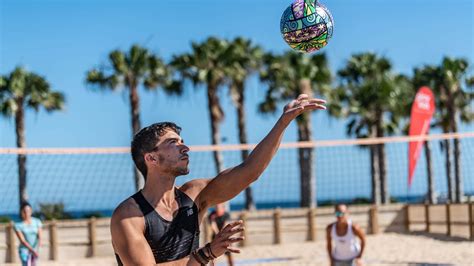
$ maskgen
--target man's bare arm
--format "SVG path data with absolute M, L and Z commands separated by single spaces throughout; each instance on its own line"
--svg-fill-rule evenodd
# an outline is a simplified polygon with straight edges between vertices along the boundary
M 234 197 L 246 188 L 259 177 L 268 165 L 278 149 L 285 130 L 292 120 L 305 111 L 320 109 L 326 109 L 323 105 L 326 101 L 318 99 L 308 99 L 307 95 L 302 94 L 295 100 L 285 106 L 284 112 L 267 136 L 258 144 L 246 160 L 241 164 L 233 168 L 228 169 L 219 174 L 216 178 L 212 179 L 206 187 L 201 192 L 198 197 L 198 202 L 201 208 L 212 206 L 218 203 L 224 202 Z

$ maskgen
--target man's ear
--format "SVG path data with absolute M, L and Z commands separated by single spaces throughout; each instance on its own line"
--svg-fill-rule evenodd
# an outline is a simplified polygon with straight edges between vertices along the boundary
M 144 158 L 145 158 L 145 161 L 153 163 L 156 163 L 158 161 L 156 157 L 154 157 L 156 156 L 150 153 L 149 153 L 147 154 L 146 154 Z

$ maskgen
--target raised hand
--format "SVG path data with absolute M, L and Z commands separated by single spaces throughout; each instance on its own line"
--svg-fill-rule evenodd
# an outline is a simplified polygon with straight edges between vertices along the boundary
M 240 253 L 240 250 L 231 246 L 234 243 L 241 242 L 244 238 L 241 236 L 233 236 L 240 233 L 245 230 L 244 229 L 242 221 L 237 221 L 228 224 L 218 233 L 210 245 L 212 253 L 217 257 L 221 256 L 223 254 L 228 251 L 234 253 Z
M 325 110 L 327 106 L 323 105 L 327 102 L 326 101 L 322 99 L 310 98 L 305 94 L 300 94 L 297 99 L 296 99 L 292 101 L 284 107 L 283 115 L 282 116 L 291 120 L 295 119 L 296 117 L 305 112 L 311 110 Z

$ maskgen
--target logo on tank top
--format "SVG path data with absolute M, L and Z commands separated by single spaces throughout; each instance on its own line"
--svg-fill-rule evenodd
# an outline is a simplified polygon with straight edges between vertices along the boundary
M 193 209 L 188 209 L 187 212 L 187 216 L 189 216 L 193 215 Z

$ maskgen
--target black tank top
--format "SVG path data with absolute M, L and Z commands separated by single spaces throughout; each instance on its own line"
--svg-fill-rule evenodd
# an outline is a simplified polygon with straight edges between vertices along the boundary
M 140 191 L 133 195 L 132 197 L 137 203 L 145 218 L 145 237 L 153 253 L 156 263 L 168 262 L 181 259 L 189 255 L 193 251 L 199 247 L 199 232 L 198 210 L 197 205 L 183 192 L 175 187 L 175 196 L 179 206 L 178 212 L 172 221 L 168 221 L 161 217 L 148 202 Z M 115 256 L 119 265 L 123 265 L 118 255 Z

